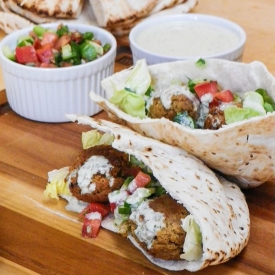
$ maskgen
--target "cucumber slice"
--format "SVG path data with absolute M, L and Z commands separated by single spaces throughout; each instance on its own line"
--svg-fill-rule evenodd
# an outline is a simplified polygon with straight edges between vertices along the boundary
M 16 61 L 16 59 L 14 54 L 8 46 L 7 45 L 3 47 L 2 50 L 5 56 L 12 61 Z

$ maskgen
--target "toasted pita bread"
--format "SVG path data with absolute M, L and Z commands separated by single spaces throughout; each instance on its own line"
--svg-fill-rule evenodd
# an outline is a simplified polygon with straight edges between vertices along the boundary
M 127 128 L 105 120 L 98 120 L 84 116 L 73 116 L 69 116 L 73 121 L 77 120 L 79 124 L 85 124 L 104 132 L 108 132 L 114 136 L 114 140 L 112 146 L 118 150 L 134 156 L 139 160 L 149 167 L 162 186 L 171 196 L 175 200 L 180 204 L 182 204 L 195 219 L 200 228 L 202 235 L 203 252 L 201 258 L 195 261 L 180 260 L 176 261 L 172 261 L 162 260 L 154 258 L 144 251 L 140 246 L 135 243 L 133 238 L 129 236 L 130 240 L 155 264 L 169 270 L 183 270 L 196 271 L 204 268 L 210 265 L 216 265 L 227 261 L 239 254 L 246 245 L 248 241 L 250 233 L 250 225 L 249 210 L 244 196 L 238 187 L 234 184 L 216 176 L 211 170 L 195 157 L 189 154 L 183 150 L 143 136 Z M 112 218 L 108 217 L 106 221 L 103 221 L 102 226 L 110 230 L 116 231 Z
M 266 182 L 275 182 L 275 112 L 269 113 L 263 116 L 254 117 L 243 121 L 224 126 L 217 130 L 192 129 L 180 125 L 165 118 L 157 119 L 146 118 L 142 119 L 130 116 L 119 109 L 107 100 L 100 97 L 95 94 L 91 93 L 91 98 L 114 117 L 117 117 L 121 123 L 125 123 L 134 130 L 144 135 L 184 149 L 188 152 L 193 154 L 205 162 L 208 166 L 234 178 L 239 183 L 241 187 L 254 187 Z M 218 81 L 221 86 L 231 90 L 242 96 L 245 92 L 261 88 L 266 89 L 271 97 L 275 100 L 275 79 L 273 75 L 268 72 L 264 64 L 256 61 L 248 64 L 216 59 L 212 60 L 208 59 L 204 68 L 196 66 L 196 62 L 191 60 L 166 63 L 149 66 L 149 70 L 155 90 L 165 89 L 173 82 L 178 82 L 187 83 L 188 79 L 214 79 Z M 129 70 L 124 70 L 102 81 L 102 86 L 106 93 L 106 98 L 109 99 L 113 94 L 115 89 L 123 89 L 123 84 L 130 72 Z
M 157 4 L 155 6 L 151 11 L 150 13 L 152 14 L 160 11 L 164 9 L 170 8 L 175 5 L 177 4 L 178 0 L 159 0 Z
M 104 27 L 112 27 L 121 24 L 125 25 L 147 15 L 150 12 L 157 2 L 157 0 L 142 0 L 138 1 L 132 0 L 90 0 L 93 10 L 99 26 Z
M 170 8 L 167 8 L 157 12 L 157 11 L 153 12 L 151 11 L 149 15 L 145 17 L 135 20 L 126 24 L 115 25 L 110 27 L 106 28 L 115 35 L 117 36 L 121 36 L 128 35 L 132 28 L 139 23 L 148 18 L 170 14 L 175 14 L 187 13 L 191 10 L 197 5 L 198 1 L 199 0 L 187 0 L 182 2 L 184 3 L 178 4 Z
M 18 30 L 27 27 L 33 26 L 34 24 L 30 22 L 30 21 L 20 16 L 13 13 L 7 12 L 0 12 L 0 29 L 1 29 L 6 33 L 10 33 L 16 30 Z
M 59 1 L 46 0 L 42 1 L 42 0 L 36 1 L 38 0 L 3 0 L 7 8 L 15 13 L 20 15 L 28 19 L 33 22 L 38 23 L 47 23 L 52 21 L 56 18 L 77 18 L 81 12 L 84 0 L 57 0 Z

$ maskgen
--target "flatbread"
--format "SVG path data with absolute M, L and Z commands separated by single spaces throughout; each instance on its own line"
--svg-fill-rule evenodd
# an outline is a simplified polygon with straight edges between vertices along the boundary
M 187 13 L 191 10 L 197 5 L 198 1 L 199 0 L 188 0 L 184 1 L 181 1 L 184 3 L 178 4 L 170 8 L 165 8 L 159 11 L 153 10 L 145 17 L 140 18 L 131 22 L 129 22 L 125 24 L 116 25 L 108 27 L 107 28 L 110 32 L 117 36 L 123 36 L 128 35 L 133 27 L 139 23 L 147 19 L 149 19 L 153 17 L 162 16 L 172 14 L 178 14 Z
M 21 29 L 25 27 L 34 26 L 35 24 L 31 21 L 22 16 L 15 13 L 9 10 L 5 4 L 3 0 L 0 0 L 0 5 L 4 12 L 5 11 L 6 12 L 2 14 L 4 15 L 0 17 L 0 29 L 1 29 L 6 33 L 10 33 L 16 30 L 17 30 Z M 41 21 L 42 22 L 47 21 L 65 23 L 79 23 L 93 25 L 97 25 L 96 18 L 94 17 L 92 8 L 89 2 L 90 1 L 85 1 L 83 7 L 82 11 L 78 18 L 76 19 L 63 19 L 49 18 L 45 20 L 45 19 L 38 18 L 37 21 Z
M 152 9 L 153 9 L 158 0 L 143 1 L 127 0 L 106 1 L 82 0 L 75 0 L 75 3 L 80 2 L 79 9 L 76 13 L 77 18 L 74 17 L 58 19 L 58 18 L 51 9 L 48 13 L 52 16 L 46 16 L 43 12 L 39 14 L 36 10 L 25 8 L 26 6 L 15 5 L 18 0 L 0 0 L 0 4 L 1 8 L 4 12 L 13 14 L 16 16 L 9 16 L 0 18 L 0 27 L 9 25 L 9 28 L 6 27 L 2 29 L 7 33 L 8 33 L 23 27 L 33 23 L 40 24 L 60 21 L 62 23 L 71 22 L 87 24 L 105 27 L 108 30 L 117 36 L 127 35 L 134 26 L 146 18 L 153 16 L 177 13 L 187 13 L 197 4 L 198 0 L 179 0 L 174 7 L 157 12 L 152 13 Z M 41 7 L 41 11 L 46 4 L 53 4 L 53 1 L 47 0 Z M 36 1 L 27 1 L 21 0 L 21 4 L 27 2 L 29 6 Z M 74 0 L 69 0 L 63 7 L 64 12 L 67 5 Z M 21 27 L 19 22 L 23 22 Z M 180 3 L 184 1 L 184 5 Z M 81 13 L 79 12 L 82 7 Z
M 34 24 L 24 18 L 13 13 L 5 12 L 0 11 L 0 29 L 1 29 L 6 33 L 10 33 L 16 30 L 18 30 L 22 28 L 33 26 Z
M 166 190 L 178 203 L 183 205 L 195 218 L 196 222 L 199 226 L 202 234 L 203 252 L 201 260 L 191 262 L 186 260 L 172 261 L 166 261 L 153 258 L 143 251 L 150 261 L 157 265 L 170 270 L 181 270 L 186 269 L 190 271 L 196 271 L 204 268 L 210 265 L 216 265 L 227 261 L 241 252 L 248 242 L 250 229 L 250 224 L 249 211 L 244 196 L 237 185 L 231 183 L 220 177 L 219 178 L 206 166 L 202 162 L 192 155 L 183 150 L 140 135 L 126 127 L 104 120 L 98 120 L 84 116 L 69 116 L 73 121 L 77 120 L 79 124 L 85 124 L 104 132 L 111 133 L 115 138 L 112 146 L 119 150 L 135 156 L 138 159 L 144 162 L 152 171 L 155 176 Z M 115 230 L 111 225 L 113 219 L 109 217 L 102 225 L 111 230 Z M 129 237 L 133 243 L 133 238 Z
M 47 23 L 52 22 L 56 18 L 76 18 L 80 15 L 84 1 L 85 0 L 59 0 L 55 1 L 51 0 L 39 0 L 41 1 L 33 0 L 3 0 L 4 3 L 9 10 L 26 18 L 33 22 L 41 24 L 42 23 Z
M 106 94 L 106 100 L 91 92 L 91 99 L 97 103 L 110 114 L 113 119 L 116 118 L 121 123 L 127 124 L 131 128 L 140 133 L 147 136 L 184 149 L 204 161 L 208 166 L 234 178 L 242 188 L 254 187 L 268 181 L 275 182 L 275 112 L 269 113 L 265 116 L 255 117 L 248 120 L 231 124 L 223 127 L 218 130 L 207 130 L 197 129 L 193 130 L 163 118 L 159 119 L 153 119 L 149 118 L 141 119 L 130 116 L 119 109 L 108 101 L 114 92 L 114 88 L 123 89 L 124 82 L 131 70 L 124 70 L 102 81 L 102 86 Z M 273 75 L 269 73 L 264 65 L 257 61 L 247 64 L 223 60 L 207 60 L 206 66 L 203 68 L 196 66 L 195 61 L 190 60 L 186 61 L 180 61 L 149 66 L 149 70 L 156 90 L 169 87 L 170 83 L 176 83 L 180 82 L 187 83 L 188 79 L 202 79 L 206 78 L 218 81 L 220 85 L 240 94 L 240 95 L 247 91 L 254 90 L 258 88 L 262 88 L 267 90 L 272 98 L 275 99 L 275 79 Z
M 90 0 L 93 10 L 99 26 L 104 27 L 111 27 L 119 25 L 126 25 L 129 23 L 133 22 L 139 18 L 146 16 L 150 12 L 157 2 L 157 0 L 141 0 L 137 1 L 133 0 Z

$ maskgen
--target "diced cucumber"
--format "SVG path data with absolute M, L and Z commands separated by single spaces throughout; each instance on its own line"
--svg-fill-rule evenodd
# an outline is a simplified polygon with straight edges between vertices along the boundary
M 7 45 L 3 47 L 2 50 L 5 56 L 12 61 L 16 61 L 16 59 L 14 54 L 8 46 Z
M 65 60 L 69 60 L 72 56 L 72 49 L 70 44 L 68 44 L 64 45 L 61 49 L 62 59 Z
M 43 27 L 39 25 L 38 25 L 34 27 L 33 30 L 36 35 L 40 38 L 42 38 L 42 37 L 46 31 L 47 30 Z
M 33 45 L 33 41 L 34 41 L 32 37 L 30 36 L 21 36 L 23 37 L 19 37 L 17 41 L 17 45 L 18 47 L 27 46 Z
M 174 122 L 176 122 L 180 124 L 181 125 L 188 127 L 192 129 L 195 129 L 195 123 L 192 117 L 190 117 L 186 111 L 185 112 L 181 112 L 177 114 L 174 118 Z
M 97 43 L 93 42 L 90 43 L 94 46 L 94 47 L 96 51 L 99 56 L 102 56 L 104 52 L 103 49 L 103 47 Z

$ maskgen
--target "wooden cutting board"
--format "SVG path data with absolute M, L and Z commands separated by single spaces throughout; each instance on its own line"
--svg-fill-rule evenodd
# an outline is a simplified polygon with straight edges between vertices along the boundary
M 45 201 L 43 194 L 47 181 L 47 173 L 52 170 L 70 165 L 77 155 L 81 148 L 81 133 L 90 127 L 71 123 L 51 124 L 32 121 L 23 118 L 14 113 L 5 100 L 0 106 L 0 219 L 0 275 L 78 275 L 87 274 L 122 275 L 186 274 L 190 273 L 186 271 L 178 272 L 168 271 L 157 267 L 152 264 L 123 237 L 103 229 L 97 239 L 86 239 L 81 237 L 81 222 L 76 214 L 65 211 L 65 201 Z M 251 235 L 247 247 L 235 258 L 224 264 L 210 267 L 195 274 L 202 275 L 256 275 L 275 274 L 275 183 L 268 183 L 253 189 L 243 190 L 249 207 L 251 220 Z M 236 0 L 204 0 L 199 2 L 194 12 L 218 15 L 232 20 L 240 24 L 245 28 L 248 37 L 243 62 L 249 62 L 259 60 L 265 63 L 268 69 L 275 75 L 275 43 L 274 39 L 275 29 L 269 26 L 274 26 L 274 0 L 261 1 L 251 0 L 240 1 Z M 128 37 L 118 38 L 119 47 L 115 70 L 117 71 L 131 66 L 131 58 L 128 45 Z M 106 113 L 102 112 L 96 117 L 107 118 Z M 4 84 L 0 78 L 0 87 L 4 88 Z

